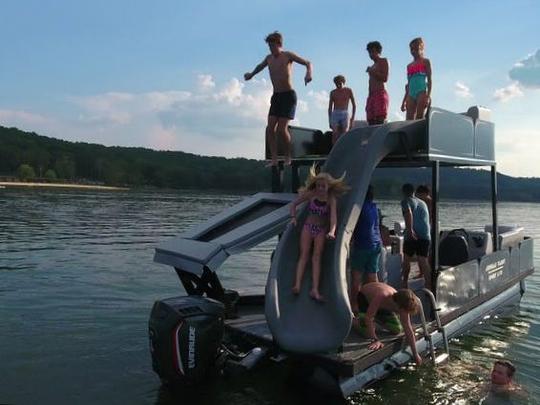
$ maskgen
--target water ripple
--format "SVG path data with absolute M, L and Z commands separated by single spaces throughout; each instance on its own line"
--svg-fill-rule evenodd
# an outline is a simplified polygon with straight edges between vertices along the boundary
M 101 193 L 87 191 L 51 190 L 36 191 L 3 189 L 0 196 L 0 317 L 2 324 L 0 351 L 1 364 L 0 403 L 34 403 L 37 396 L 43 403 L 135 403 L 162 404 L 185 402 L 186 395 L 176 398 L 162 389 L 151 368 L 147 345 L 147 324 L 150 308 L 155 300 L 184 293 L 173 270 L 152 262 L 155 246 L 240 200 L 242 196 L 181 192 L 135 192 Z M 385 380 L 348 399 L 351 404 L 411 403 L 442 404 L 478 403 L 493 360 L 508 357 L 518 366 L 517 381 L 526 387 L 532 398 L 540 398 L 540 381 L 537 365 L 540 361 L 540 276 L 536 272 L 528 281 L 528 289 L 519 309 L 506 316 L 486 320 L 479 329 L 451 341 L 451 363 L 435 369 L 428 365 L 421 368 L 406 367 Z M 315 398 L 306 399 L 290 391 L 275 389 L 276 381 L 281 381 L 281 373 L 260 371 L 246 384 L 217 383 L 191 400 L 213 403 L 341 403 Z M 246 254 L 230 257 L 220 272 L 224 286 L 249 293 L 263 293 L 275 238 L 256 247 Z M 490 203 L 446 201 L 440 205 L 442 227 L 481 229 L 491 219 Z M 526 217 L 527 234 L 540 240 L 540 205 L 524 203 L 500 203 L 499 223 L 511 224 Z M 387 217 L 385 224 L 401 219 L 400 205 L 392 201 L 381 201 L 380 206 Z M 540 264 L 540 250 L 535 248 L 535 264 Z

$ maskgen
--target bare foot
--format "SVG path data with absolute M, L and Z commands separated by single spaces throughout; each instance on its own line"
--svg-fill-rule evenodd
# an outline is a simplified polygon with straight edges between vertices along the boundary
M 265 166 L 265 168 L 273 167 L 277 167 L 278 166 L 278 162 L 273 160 L 269 163 L 266 163 Z
M 300 291 L 300 287 L 295 285 L 294 287 L 293 285 L 292 291 L 294 295 L 298 295 Z
M 284 165 L 286 166 L 290 166 L 291 164 L 291 158 L 290 156 L 286 156 L 284 159 Z
M 324 302 L 324 298 L 323 297 L 318 291 L 312 290 L 310 293 L 310 297 L 315 300 L 319 302 Z

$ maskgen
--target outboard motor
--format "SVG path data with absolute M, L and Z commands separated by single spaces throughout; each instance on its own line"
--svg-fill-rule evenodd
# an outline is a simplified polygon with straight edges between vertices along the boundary
M 439 245 L 439 263 L 443 266 L 454 266 L 467 262 L 469 257 L 469 243 L 468 245 L 469 235 L 464 229 L 454 229 L 447 234 L 441 241 Z
M 149 335 L 153 369 L 164 382 L 174 384 L 194 384 L 201 381 L 214 366 L 218 355 L 223 333 L 224 305 L 217 301 L 199 296 L 183 296 L 156 301 L 152 309 L 149 322 Z

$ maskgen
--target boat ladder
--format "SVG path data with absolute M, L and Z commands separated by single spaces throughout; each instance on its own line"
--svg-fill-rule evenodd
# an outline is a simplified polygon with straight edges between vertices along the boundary
M 443 340 L 444 352 L 436 357 L 435 348 L 431 334 L 429 332 L 423 307 L 423 305 L 420 305 L 420 314 L 423 332 L 428 345 L 432 361 L 436 365 L 446 361 L 449 357 L 449 346 L 445 327 L 442 325 L 439 314 L 440 310 L 435 297 L 429 289 L 423 287 L 423 291 L 429 299 L 433 310 L 433 312 L 437 327 L 437 331 L 441 334 Z

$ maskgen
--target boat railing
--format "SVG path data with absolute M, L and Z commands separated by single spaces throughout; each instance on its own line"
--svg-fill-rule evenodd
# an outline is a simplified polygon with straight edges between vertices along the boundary
M 441 355 L 437 356 L 435 352 L 435 348 L 431 334 L 428 328 L 427 322 L 423 305 L 423 302 L 420 306 L 419 312 L 424 338 L 427 342 L 433 364 L 436 365 L 446 361 L 449 357 L 449 346 L 446 331 L 440 319 L 439 313 L 441 309 L 438 305 L 435 297 L 431 290 L 424 288 L 422 290 L 428 298 L 430 304 L 431 304 L 433 316 L 437 326 L 437 331 L 441 334 L 445 351 Z

